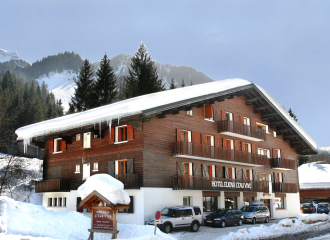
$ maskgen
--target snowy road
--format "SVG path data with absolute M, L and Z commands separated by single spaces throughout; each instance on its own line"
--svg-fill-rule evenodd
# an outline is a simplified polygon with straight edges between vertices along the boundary
M 184 240 L 188 239 L 190 240 L 211 239 L 215 239 L 228 234 L 231 232 L 236 232 L 240 229 L 244 228 L 257 227 L 261 225 L 264 225 L 269 226 L 275 223 L 277 223 L 281 220 L 270 220 L 269 223 L 258 223 L 254 225 L 246 223 L 241 226 L 232 225 L 234 226 L 228 226 L 224 228 L 218 228 L 205 226 L 201 226 L 199 231 L 197 233 L 186 230 L 175 231 L 171 233 L 172 234 L 170 235 L 179 240 Z

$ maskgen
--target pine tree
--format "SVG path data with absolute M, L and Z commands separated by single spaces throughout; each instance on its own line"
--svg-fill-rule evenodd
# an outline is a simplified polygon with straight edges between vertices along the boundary
M 134 56 L 132 57 L 129 71 L 129 75 L 125 77 L 125 85 L 123 91 L 126 98 L 134 97 L 147 94 L 165 90 L 165 86 L 162 82 L 162 79 L 158 79 L 158 74 L 157 69 L 154 62 L 148 52 L 145 45 L 141 42 L 140 46 Z
M 182 79 L 181 87 L 185 87 L 184 79 Z
M 297 117 L 294 113 L 290 107 L 288 111 L 288 112 L 291 117 L 297 122 L 298 121 Z
M 176 83 L 174 82 L 174 78 L 172 78 L 171 81 L 169 89 L 175 89 L 176 87 Z
M 193 85 L 192 80 L 190 86 L 192 86 Z
M 309 157 L 305 155 L 302 155 L 298 157 L 298 163 L 300 167 L 301 165 L 307 163 L 309 161 Z
M 71 103 L 70 108 L 75 110 L 73 111 L 78 112 L 79 112 L 87 110 L 93 107 L 93 101 L 94 103 L 93 95 L 93 91 L 92 91 L 94 87 L 93 74 L 90 62 L 86 59 L 83 64 L 81 68 L 79 74 L 77 82 L 76 80 L 77 88 L 75 89 L 75 93 L 74 95 L 71 99 Z
M 106 53 L 100 63 L 100 67 L 97 72 L 96 74 L 97 76 L 95 84 L 94 91 L 96 101 L 95 105 L 96 107 L 101 106 L 112 103 L 115 99 L 117 95 L 118 89 L 117 91 L 116 78 L 113 69 L 110 65 L 110 58 L 109 60 L 107 56 Z

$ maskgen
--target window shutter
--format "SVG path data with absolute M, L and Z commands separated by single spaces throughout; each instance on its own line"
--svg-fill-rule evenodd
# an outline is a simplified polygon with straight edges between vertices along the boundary
M 207 138 L 206 140 L 207 136 L 205 134 L 201 134 L 202 136 L 202 145 L 206 145 L 207 143 Z
M 250 119 L 250 122 L 252 127 L 256 127 L 256 124 L 254 119 Z
M 178 128 L 177 129 L 177 140 L 178 142 L 183 140 L 181 140 L 182 136 L 182 130 Z
M 246 171 L 246 169 L 244 168 L 242 168 L 242 178 L 243 180 L 247 180 Z
M 177 171 L 178 175 L 183 175 L 183 167 L 181 162 L 176 162 L 177 166 Z
M 111 127 L 111 131 L 109 128 L 109 141 L 110 143 L 114 143 L 115 139 L 115 128 L 113 127 Z
M 52 169 L 52 179 L 57 179 L 57 169 L 58 168 L 54 167 Z
M 130 141 L 128 140 L 133 140 L 133 134 L 134 130 L 132 126 L 133 125 L 128 124 L 127 127 L 127 140 Z
M 228 167 L 225 167 L 225 178 L 228 179 L 229 177 Z
M 209 177 L 208 174 L 207 169 L 207 165 L 206 164 L 202 164 L 202 176 L 205 177 Z
M 243 177 L 240 175 L 240 170 L 239 172 L 240 169 L 239 168 L 235 168 L 236 172 L 235 175 L 235 179 L 239 179 Z
M 286 182 L 284 181 L 285 179 L 285 174 L 284 173 L 280 173 L 282 174 L 282 181 L 280 182 Z
M 218 165 L 216 165 L 215 168 L 216 169 L 215 172 L 216 170 L 215 177 L 218 178 L 222 178 L 222 176 L 221 171 L 222 167 Z
M 193 170 L 193 176 L 199 176 L 198 167 L 199 164 L 195 163 L 192 164 Z
M 216 136 L 214 138 L 214 143 L 215 147 L 220 147 L 220 138 Z
M 257 178 L 257 174 L 255 170 L 252 170 L 252 172 L 253 180 L 255 181 L 259 180 Z
M 51 139 L 49 141 L 49 149 L 48 149 L 50 154 L 51 153 L 52 153 L 54 149 L 53 150 L 54 146 L 54 141 L 55 140 Z
M 276 149 L 272 148 L 272 156 L 273 158 L 277 158 L 277 153 Z
M 61 150 L 62 152 L 66 151 L 66 146 L 67 148 L 66 141 L 62 140 L 61 140 Z
M 242 124 L 244 124 L 244 117 L 243 116 L 239 116 L 239 122 Z
M 192 132 L 192 141 L 193 143 L 197 143 L 200 144 L 200 133 L 198 132 Z
M 81 197 L 77 197 L 77 212 L 83 212 L 83 209 L 78 209 L 78 205 L 79 205 L 81 201 Z
M 134 205 L 133 196 L 129 196 L 130 198 L 130 202 L 129 206 L 128 213 L 134 213 Z
M 239 115 L 235 114 L 232 115 L 234 115 L 233 118 L 234 122 L 239 122 Z
M 223 138 L 223 148 L 227 148 L 227 139 L 225 138 Z
M 109 161 L 108 164 L 108 174 L 112 176 L 115 176 L 115 165 L 116 161 Z
M 221 111 L 221 120 L 224 120 L 222 121 L 226 120 L 226 111 L 222 110 Z
M 240 141 L 238 140 L 234 140 L 234 149 L 236 150 L 240 150 Z
M 273 172 L 273 176 L 274 182 L 277 182 L 277 177 L 275 172 Z
M 212 118 L 212 105 L 210 104 L 205 104 L 204 107 L 204 117 L 207 118 Z
M 281 157 L 282 158 L 284 158 L 284 154 L 282 150 L 280 151 Z M 278 157 L 279 157 L 279 156 L 278 155 Z
M 252 150 L 251 148 L 252 153 L 257 153 L 256 150 L 256 146 L 253 142 L 251 145 Z
M 133 166 L 133 159 L 127 159 L 127 174 L 133 174 L 134 171 Z
M 245 148 L 245 144 L 246 143 L 242 142 L 242 151 L 244 152 L 248 150 L 246 149 Z

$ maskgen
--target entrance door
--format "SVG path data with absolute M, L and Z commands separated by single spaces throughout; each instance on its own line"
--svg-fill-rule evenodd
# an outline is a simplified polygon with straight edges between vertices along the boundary
M 87 180 L 90 176 L 90 164 L 88 163 L 84 164 L 83 165 L 83 179 L 81 180 Z
M 270 203 L 270 199 L 261 199 L 261 201 L 263 201 L 265 206 L 267 206 L 269 210 L 270 214 L 270 216 L 272 216 L 271 211 Z

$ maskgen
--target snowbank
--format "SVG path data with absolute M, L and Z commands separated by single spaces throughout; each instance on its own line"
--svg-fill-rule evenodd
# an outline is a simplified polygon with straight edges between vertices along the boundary
M 286 227 L 290 227 L 294 224 L 293 223 L 292 219 L 283 219 L 277 224 L 280 226 Z
M 19 235 L 37 237 L 47 237 L 41 239 L 49 239 L 47 238 L 66 240 L 84 240 L 88 239 L 89 233 L 87 229 L 89 229 L 91 225 L 91 219 L 77 212 L 60 212 L 48 211 L 42 206 L 37 206 L 32 204 L 14 201 L 15 200 L 5 197 L 0 197 L 0 232 L 5 233 L 5 237 L 1 236 L 1 239 L 16 239 L 7 237 Z M 118 239 L 129 239 L 140 240 L 144 239 L 163 240 L 174 240 L 174 238 L 164 233 L 157 229 L 157 236 L 153 235 L 154 230 L 154 226 L 147 226 L 127 224 L 122 224 L 118 223 L 118 231 L 119 229 Z M 102 234 L 96 233 L 94 240 L 104 240 L 111 239 L 111 234 Z
M 299 169 L 298 167 L 300 188 L 302 189 L 317 188 L 329 188 L 330 186 L 330 164 L 323 164 L 307 163 L 309 164 L 304 164 L 299 167 Z
M 82 184 L 78 189 L 78 193 L 81 197 L 83 199 L 95 190 L 98 192 L 114 204 L 124 204 L 128 205 L 130 203 L 130 199 L 128 194 L 127 193 L 124 189 L 124 184 L 118 180 L 107 174 L 97 174 L 88 178 L 85 183 Z
M 313 223 L 321 221 L 325 221 L 329 220 L 329 215 L 322 213 L 323 214 L 312 213 L 314 214 L 304 215 L 298 215 L 297 218 L 298 219 L 302 221 L 307 224 Z

